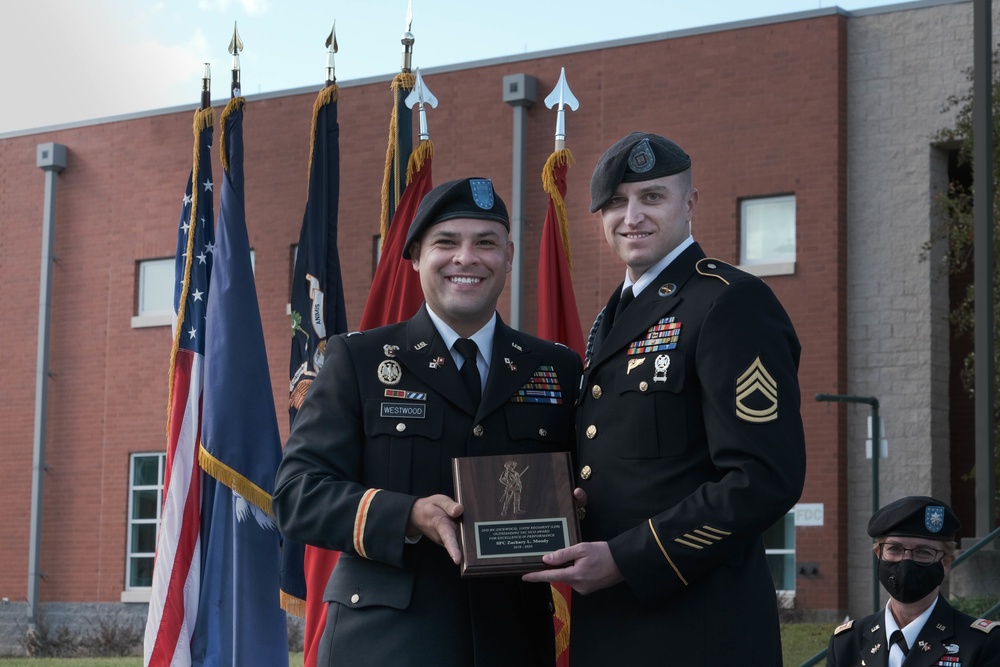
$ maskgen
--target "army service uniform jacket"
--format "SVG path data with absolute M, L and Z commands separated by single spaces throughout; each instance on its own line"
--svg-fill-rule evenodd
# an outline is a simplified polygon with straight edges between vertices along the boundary
M 903 663 L 904 667 L 948 666 L 953 667 L 1000 667 L 1000 624 L 985 619 L 975 619 L 954 609 L 943 596 L 939 595 L 935 608 L 918 635 L 914 646 L 909 647 L 909 652 Z M 835 630 L 828 647 L 827 667 L 886 667 L 890 648 L 884 626 L 885 610 L 858 620 L 847 622 Z
M 444 548 L 425 538 L 409 544 L 405 535 L 410 509 L 417 498 L 442 493 L 454 498 L 451 457 L 569 450 L 573 443 L 572 413 L 581 374 L 580 356 L 566 348 L 516 331 L 497 319 L 489 375 L 477 413 L 450 354 L 424 307 L 408 322 L 329 339 L 326 361 L 298 413 L 277 474 L 273 505 L 279 528 L 290 539 L 342 552 L 326 590 L 327 624 L 318 653 L 318 665 L 462 667 L 492 665 L 553 665 L 555 655 L 550 586 L 524 583 L 517 575 L 463 580 Z M 542 383 L 553 386 L 552 395 L 544 402 L 525 391 Z
M 577 417 L 579 484 L 587 494 L 586 518 L 581 522 L 584 541 L 606 541 L 625 582 L 587 595 L 575 595 L 572 602 L 571 663 L 576 667 L 616 664 L 782 665 L 775 591 L 760 535 L 785 515 L 800 497 L 806 469 L 797 372 L 800 347 L 790 320 L 770 289 L 759 279 L 706 256 L 695 243 L 671 262 L 610 327 L 605 315 L 614 312 L 621 288 L 615 292 L 592 331 Z

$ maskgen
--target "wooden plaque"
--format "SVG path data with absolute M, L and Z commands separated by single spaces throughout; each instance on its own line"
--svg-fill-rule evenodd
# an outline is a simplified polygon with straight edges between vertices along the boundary
M 509 574 L 521 574 L 546 568 L 541 559 L 544 554 L 578 543 L 580 539 L 580 527 L 572 494 L 573 478 L 569 453 L 564 452 L 452 458 L 456 500 L 465 507 L 460 523 L 460 542 L 463 554 L 461 573 L 463 577 Z

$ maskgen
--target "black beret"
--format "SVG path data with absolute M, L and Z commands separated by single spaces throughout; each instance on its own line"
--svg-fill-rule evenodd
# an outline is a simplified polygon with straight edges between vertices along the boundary
M 632 132 L 609 148 L 598 161 L 591 182 L 591 213 L 603 208 L 622 182 L 640 182 L 677 174 L 690 169 L 692 160 L 677 144 L 659 135 L 640 132 Z
M 949 506 L 943 502 L 934 498 L 925 496 L 908 496 L 895 501 L 883 507 L 874 513 L 868 524 L 868 534 L 872 537 L 891 535 L 925 538 L 946 541 L 952 540 L 961 525 L 957 517 Z
M 402 253 L 403 259 L 411 259 L 409 249 L 413 242 L 419 240 L 427 229 L 437 223 L 456 218 L 470 218 L 496 221 L 503 224 L 509 232 L 510 223 L 506 206 L 494 189 L 491 179 L 481 178 L 466 178 L 447 182 L 434 188 L 424 196 L 411 223 Z

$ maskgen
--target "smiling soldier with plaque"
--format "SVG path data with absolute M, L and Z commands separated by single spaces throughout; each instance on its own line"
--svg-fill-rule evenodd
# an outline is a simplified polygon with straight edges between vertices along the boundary
M 463 557 L 460 571 L 464 577 L 504 574 L 519 574 L 546 568 L 541 561 L 543 555 L 579 542 L 579 526 L 572 493 L 572 478 L 569 453 L 559 452 L 453 458 L 453 469 L 456 499 L 464 508 L 460 526 L 460 541 Z
M 298 411 L 276 479 L 272 508 L 284 536 L 341 553 L 321 599 L 327 606 L 326 627 L 317 649 L 316 666 L 471 667 L 554 667 L 556 652 L 551 585 L 521 581 L 520 571 L 504 570 L 514 560 L 528 558 L 541 568 L 538 543 L 571 544 L 576 538 L 567 451 L 573 446 L 574 412 L 582 369 L 580 357 L 568 348 L 522 333 L 504 324 L 495 309 L 514 255 L 506 208 L 489 179 L 474 177 L 441 184 L 423 196 L 402 248 L 390 245 L 418 272 L 425 303 L 405 322 L 329 338 L 325 361 Z M 496 576 L 462 576 L 460 524 L 466 505 L 477 522 L 509 521 L 482 528 L 485 563 L 496 564 Z M 452 461 L 480 454 L 483 464 L 459 473 L 464 495 L 456 495 Z M 546 503 L 564 496 L 567 507 L 559 510 Z

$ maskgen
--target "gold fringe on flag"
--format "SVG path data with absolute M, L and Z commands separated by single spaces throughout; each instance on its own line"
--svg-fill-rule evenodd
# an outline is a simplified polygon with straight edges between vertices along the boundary
M 306 615 L 306 602 L 300 598 L 289 594 L 280 589 L 280 607 L 285 611 L 299 618 L 305 619 Z
M 229 115 L 237 110 L 245 110 L 246 104 L 245 97 L 236 97 L 231 99 L 225 108 L 220 118 L 220 125 L 221 129 L 220 140 L 220 155 L 223 168 L 225 172 L 229 173 L 229 160 L 228 162 L 226 135 L 225 131 L 226 121 Z
M 409 186 L 415 174 L 422 169 L 426 161 L 433 157 L 434 149 L 432 141 L 428 140 L 421 140 L 412 152 L 408 161 L 406 176 L 406 184 Z
M 391 84 L 391 88 L 393 92 L 393 105 L 390 121 L 388 142 L 384 170 L 384 176 L 381 193 L 381 205 L 380 228 L 381 242 L 384 243 L 390 222 L 389 210 L 390 183 L 393 187 L 394 198 L 393 207 L 397 206 L 402 184 L 401 180 L 400 167 L 398 163 L 399 150 L 398 137 L 398 90 L 411 90 L 415 84 L 415 74 L 408 72 L 402 72 L 395 76 Z
M 555 638 L 556 646 L 556 657 L 568 650 L 570 642 L 570 614 L 566 599 L 561 592 L 555 586 L 550 584 L 553 602 L 555 609 L 555 616 L 562 624 Z
M 323 89 L 318 95 L 314 103 L 310 135 L 310 147 L 309 152 L 306 183 L 308 188 L 309 180 L 311 177 L 311 172 L 319 111 L 326 105 L 337 101 L 339 97 L 339 87 L 334 83 Z
M 543 188 L 550 196 L 554 205 L 557 219 L 569 270 L 572 272 L 572 260 L 570 245 L 568 219 L 565 202 L 558 189 L 555 179 L 555 169 L 561 166 L 573 164 L 574 159 L 569 149 L 560 149 L 550 155 L 543 168 L 542 176 Z
M 263 511 L 269 516 L 273 518 L 272 505 L 272 496 L 248 479 L 234 470 L 207 451 L 202 443 L 199 448 L 199 463 L 202 469 L 218 481 L 233 490 L 249 502 Z
M 194 257 L 193 249 L 200 189 L 198 180 L 200 161 L 200 136 L 202 131 L 211 127 L 214 122 L 214 110 L 210 107 L 195 112 L 193 123 L 194 140 L 192 177 L 192 197 L 184 274 L 172 346 L 170 356 L 168 383 L 168 401 L 167 432 L 168 438 L 170 431 L 170 416 L 173 403 L 174 377 L 176 362 L 180 339 L 186 314 L 186 300 L 188 293 L 190 271 Z

